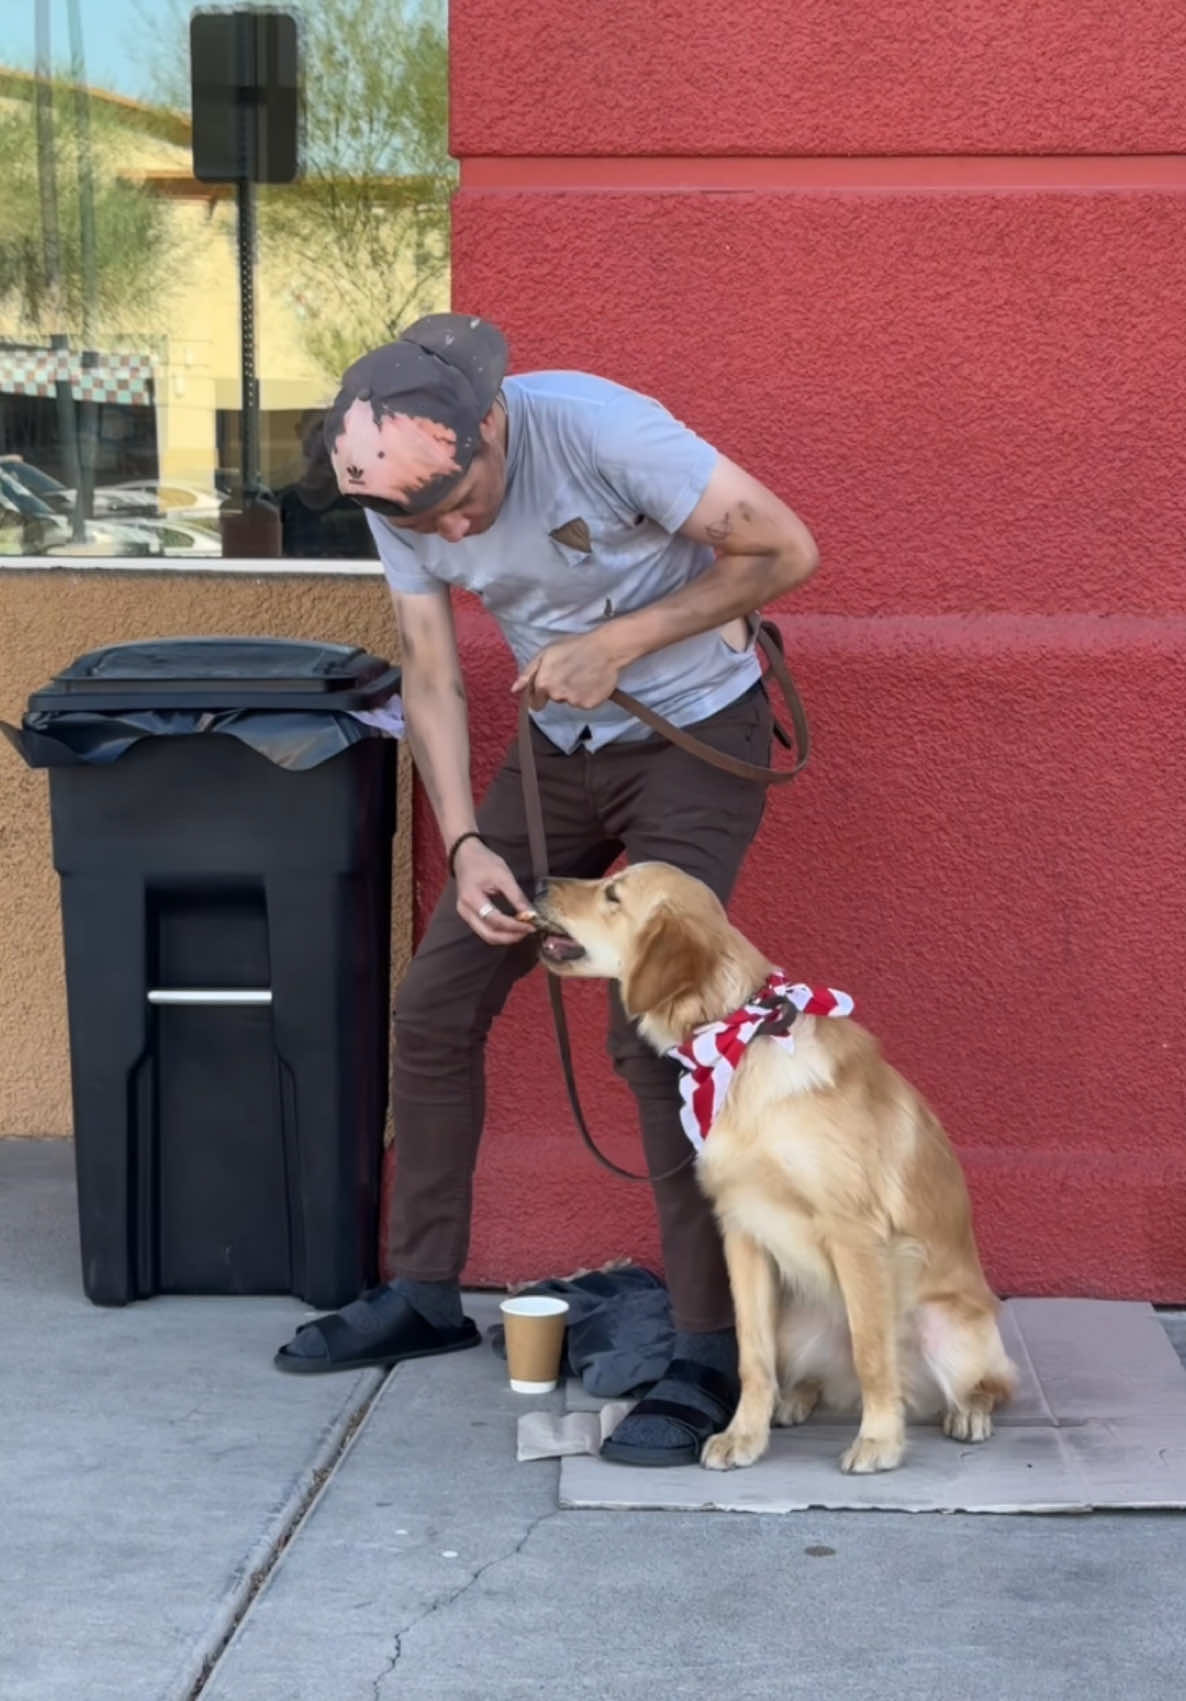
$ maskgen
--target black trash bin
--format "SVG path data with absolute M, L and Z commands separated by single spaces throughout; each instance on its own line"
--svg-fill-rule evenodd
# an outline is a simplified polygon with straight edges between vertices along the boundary
M 396 812 L 394 742 L 354 713 L 384 705 L 398 688 L 398 672 L 381 659 L 349 646 L 263 639 L 176 639 L 116 646 L 81 657 L 30 700 L 20 734 L 8 733 L 31 764 L 49 767 L 54 861 L 61 878 L 83 1281 L 93 1302 L 116 1305 L 159 1293 L 254 1294 L 291 1291 L 318 1308 L 336 1308 L 375 1280 L 382 1139 L 387 1100 L 391 855 Z

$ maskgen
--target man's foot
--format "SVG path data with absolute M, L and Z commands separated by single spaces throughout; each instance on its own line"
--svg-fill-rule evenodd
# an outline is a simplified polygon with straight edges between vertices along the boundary
M 462 1313 L 459 1289 L 452 1283 L 418 1283 L 401 1279 L 387 1286 L 371 1289 L 341 1310 L 304 1324 L 274 1358 L 276 1368 L 295 1374 L 318 1374 L 389 1366 L 410 1359 L 457 1351 L 478 1345 L 482 1337 L 473 1322 Z
M 707 1439 L 723 1430 L 732 1418 L 739 1396 L 736 1337 L 732 1329 L 708 1333 L 676 1332 L 675 1354 L 664 1376 L 601 1445 L 601 1458 L 620 1464 L 655 1467 L 697 1464 Z

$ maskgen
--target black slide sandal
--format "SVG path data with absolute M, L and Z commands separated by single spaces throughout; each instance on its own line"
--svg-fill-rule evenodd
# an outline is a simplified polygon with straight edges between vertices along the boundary
M 710 1368 L 685 1359 L 676 1359 L 670 1364 L 661 1381 L 694 1386 L 715 1410 L 715 1415 L 698 1407 L 664 1397 L 645 1396 L 622 1421 L 621 1430 L 635 1415 L 660 1417 L 673 1421 L 685 1431 L 688 1441 L 683 1445 L 670 1448 L 648 1447 L 617 1441 L 617 1430 L 602 1443 L 599 1456 L 611 1463 L 656 1468 L 698 1464 L 705 1441 L 725 1428 L 733 1416 L 739 1397 L 739 1385 L 736 1380 Z
M 358 1330 L 337 1314 L 329 1314 L 302 1326 L 297 1335 L 314 1330 L 326 1344 L 326 1355 L 311 1356 L 292 1353 L 287 1345 L 278 1349 L 273 1362 L 278 1369 L 292 1374 L 325 1374 L 372 1368 L 386 1368 L 403 1361 L 463 1350 L 480 1345 L 481 1335 L 471 1318 L 465 1318 L 459 1328 L 438 1329 L 408 1305 L 404 1306 L 401 1316 L 382 1333 Z

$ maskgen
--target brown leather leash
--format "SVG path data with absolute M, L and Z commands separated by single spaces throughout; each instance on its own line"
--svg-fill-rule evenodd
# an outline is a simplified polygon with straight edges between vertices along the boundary
M 791 723 L 791 734 L 775 719 L 774 736 L 784 747 L 796 753 L 792 767 L 778 770 L 754 764 L 719 751 L 655 713 L 626 692 L 615 690 L 609 698 L 675 746 L 726 773 L 767 786 L 787 784 L 803 769 L 810 752 L 810 735 L 806 715 L 787 666 L 781 632 L 771 621 L 760 621 L 754 635 L 768 661 L 768 673 L 779 686 Z M 581 1106 L 559 977 L 547 972 L 546 977 L 560 1059 L 571 1108 L 583 1142 L 599 1163 L 623 1180 L 659 1183 L 680 1173 L 696 1160 L 695 1149 L 675 1167 L 657 1176 L 626 1170 L 605 1155 L 592 1137 Z M 520 701 L 519 748 L 524 805 L 533 876 L 537 884 L 548 879 L 547 845 L 535 758 L 528 695 L 525 691 Z

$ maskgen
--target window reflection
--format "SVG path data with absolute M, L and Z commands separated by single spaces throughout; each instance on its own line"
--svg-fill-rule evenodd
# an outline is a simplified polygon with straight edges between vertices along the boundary
M 192 169 L 188 48 L 189 5 L 172 0 L 105 0 L 101 10 L 72 0 L 9 0 L 0 67 L 0 150 L 5 179 L 0 201 L 0 555 L 220 557 L 220 509 L 238 500 L 241 431 L 236 227 L 234 186 L 197 182 Z M 375 552 L 360 509 L 337 493 L 321 448 L 320 422 L 345 364 L 419 315 L 448 306 L 448 205 L 454 173 L 446 152 L 446 32 L 443 0 L 320 0 L 300 13 L 304 119 L 301 179 L 293 185 L 260 186 L 256 285 L 261 467 L 265 488 L 280 510 L 283 554 L 298 557 L 371 557 Z

